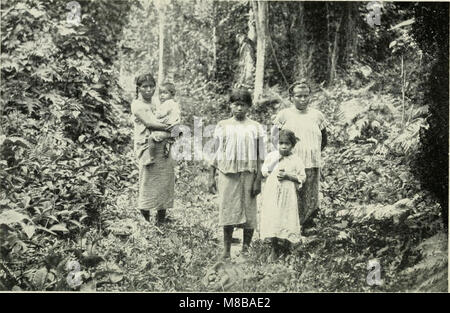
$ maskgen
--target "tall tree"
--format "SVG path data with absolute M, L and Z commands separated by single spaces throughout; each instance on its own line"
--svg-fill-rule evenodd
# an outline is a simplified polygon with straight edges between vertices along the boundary
M 343 20 L 343 16 L 340 12 L 340 4 L 336 3 L 337 4 L 326 3 L 327 13 L 327 18 L 328 40 L 328 84 L 332 84 L 336 76 L 336 71 L 338 58 L 340 51 L 339 47 L 340 39 L 340 31 Z
M 344 21 L 346 24 L 342 29 L 342 34 L 341 39 L 343 42 L 342 46 L 344 47 L 342 55 L 341 62 L 344 66 L 348 67 L 356 55 L 357 51 L 358 39 L 357 25 L 358 9 L 358 2 L 345 2 L 346 8 L 346 15 Z
M 297 14 L 295 14 L 294 19 L 291 25 L 291 31 L 297 32 L 297 34 L 295 42 L 295 46 L 297 53 L 294 72 L 294 79 L 304 78 L 309 76 L 309 72 L 308 69 L 311 64 L 311 59 L 308 54 L 306 39 L 305 11 L 304 3 L 299 1 L 297 9 Z
M 165 60 L 165 49 L 166 43 L 165 45 L 166 37 L 166 16 L 167 4 L 168 6 L 167 0 L 159 0 L 154 2 L 158 11 L 159 27 L 159 55 L 158 68 L 157 89 L 156 94 L 159 95 L 159 87 L 163 82 L 165 78 L 167 71 Z
M 236 72 L 235 84 L 251 89 L 254 85 L 255 59 L 256 56 L 255 51 L 255 46 L 254 42 L 256 34 L 255 27 L 255 20 L 252 7 L 250 6 L 248 16 L 248 30 L 247 34 L 238 34 L 236 37 L 239 44 L 239 53 L 238 55 L 239 59 L 238 68 Z
M 217 33 L 217 26 L 215 22 L 216 11 L 216 7 L 212 4 L 212 21 L 213 19 L 212 28 L 213 28 L 212 33 L 212 46 L 213 60 L 212 69 L 210 75 L 213 79 L 216 79 L 217 67 L 217 40 L 218 42 Z
M 263 1 L 253 1 L 252 3 L 256 18 L 257 47 L 256 58 L 255 82 L 254 89 L 254 101 L 258 101 L 261 96 L 263 92 L 264 80 L 264 69 L 265 65 L 266 45 L 266 39 L 268 31 L 268 6 L 267 2 Z

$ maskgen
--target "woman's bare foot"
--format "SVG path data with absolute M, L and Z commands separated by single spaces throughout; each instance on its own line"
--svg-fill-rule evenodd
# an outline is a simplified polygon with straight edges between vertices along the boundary
M 157 227 L 161 227 L 164 223 L 166 218 L 166 210 L 158 210 L 156 215 L 155 218 L 156 219 L 155 224 Z
M 279 256 L 276 250 L 277 249 L 272 248 L 271 252 L 268 258 L 268 262 L 272 263 L 278 260 Z
M 150 212 L 145 210 L 141 210 L 141 213 L 146 221 L 149 222 L 150 222 Z
M 164 222 L 165 223 L 170 223 L 168 224 L 172 223 L 175 223 L 175 219 L 174 219 L 170 217 L 165 217 Z
M 220 258 L 220 259 L 224 261 L 225 260 L 229 260 L 231 257 L 230 252 L 223 252 Z

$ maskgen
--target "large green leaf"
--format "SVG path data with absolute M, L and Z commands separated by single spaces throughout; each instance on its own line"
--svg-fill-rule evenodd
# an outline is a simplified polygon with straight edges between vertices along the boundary
M 124 277 L 123 272 L 120 267 L 116 264 L 115 263 L 111 263 L 109 264 L 108 265 L 108 269 L 111 271 L 108 276 L 109 280 L 113 283 L 116 283 L 120 282 L 123 278 Z
M 28 224 L 21 223 L 22 229 L 27 236 L 29 240 L 30 239 L 33 237 L 33 236 L 35 232 L 36 228 L 33 224 Z
M 25 219 L 29 219 L 29 217 L 28 216 L 21 213 L 16 210 L 9 210 L 2 212 L 0 215 L 0 224 L 12 225 L 12 224 L 21 222 L 22 221 Z
M 26 140 L 20 137 L 12 136 L 10 137 L 6 137 L 8 138 L 4 139 L 4 142 L 10 142 L 20 146 L 22 146 L 26 148 L 30 148 L 31 144 Z
M 66 27 L 62 25 L 59 25 L 57 28 L 59 34 L 63 36 L 67 36 L 76 34 L 77 33 L 74 29 Z
M 87 92 L 87 94 L 88 94 L 96 100 L 104 104 L 106 104 L 106 102 L 101 98 L 99 93 L 96 91 L 92 89 Z
M 87 292 L 92 292 L 96 291 L 97 280 L 93 279 L 88 282 L 82 284 L 80 288 L 80 291 Z
M 41 226 L 37 226 L 36 228 L 44 231 L 51 234 L 56 236 L 57 234 L 54 232 L 46 228 Z
M 34 284 L 36 289 L 41 291 L 44 290 L 46 278 L 47 278 L 48 271 L 47 271 L 46 267 L 42 267 L 36 271 L 34 276 L 33 281 Z
M 35 8 L 30 8 L 32 9 L 28 10 L 28 14 L 29 12 L 33 17 L 38 18 L 46 14 L 45 13 L 44 11 L 41 11 Z
M 58 224 L 54 225 L 48 230 L 53 231 L 68 232 L 69 230 L 67 229 L 65 224 Z

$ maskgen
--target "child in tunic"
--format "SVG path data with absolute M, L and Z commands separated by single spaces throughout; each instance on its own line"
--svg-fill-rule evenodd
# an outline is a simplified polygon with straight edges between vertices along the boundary
M 297 142 L 297 139 L 292 131 L 286 130 L 281 130 L 279 134 L 279 150 L 271 152 L 267 157 L 262 167 L 262 175 L 267 178 L 262 195 L 262 203 L 260 221 L 260 233 L 261 239 L 270 238 L 272 245 L 272 249 L 270 258 L 273 262 L 279 255 L 280 250 L 279 239 L 285 239 L 293 243 L 299 242 L 301 237 L 300 221 L 298 211 L 298 192 L 306 178 L 304 166 L 302 160 L 292 151 Z
M 224 249 L 222 259 L 230 258 L 230 252 L 234 227 L 244 227 L 242 252 L 246 252 L 251 242 L 254 231 L 257 225 L 256 210 L 256 197 L 260 190 L 261 177 L 260 170 L 260 161 L 264 147 L 264 131 L 260 124 L 246 116 L 252 102 L 250 93 L 243 88 L 232 92 L 230 99 L 233 117 L 219 122 L 215 130 L 214 136 L 215 144 L 214 155 L 212 159 L 209 181 L 210 190 L 211 194 L 217 189 L 219 198 L 219 225 L 223 227 L 224 237 Z M 219 173 L 217 188 L 215 179 L 216 169 Z
M 175 86 L 171 83 L 163 83 L 160 89 L 160 100 L 161 104 L 156 108 L 155 115 L 159 122 L 167 125 L 172 126 L 176 125 L 180 123 L 180 109 L 179 105 L 173 98 L 175 95 Z M 170 145 L 174 143 L 174 139 L 168 132 L 162 131 L 155 131 L 151 133 L 149 145 L 150 158 L 153 158 L 155 146 L 155 142 L 161 142 L 166 139 L 165 150 L 165 154 L 167 157 L 170 150 Z

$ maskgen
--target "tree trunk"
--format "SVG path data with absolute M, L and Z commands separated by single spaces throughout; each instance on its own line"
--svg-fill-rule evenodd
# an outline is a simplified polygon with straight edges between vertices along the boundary
M 263 92 L 264 80 L 264 70 L 265 62 L 266 44 L 267 26 L 268 6 L 267 2 L 263 1 L 253 1 L 252 3 L 256 17 L 257 48 L 256 65 L 255 76 L 254 93 L 254 97 L 253 101 L 258 101 L 261 96 Z
M 254 11 L 253 7 L 250 7 L 249 11 L 248 28 L 248 38 L 253 42 L 257 41 L 256 40 L 256 34 L 255 23 L 256 19 L 255 16 L 256 12 Z
M 238 69 L 235 76 L 234 81 L 236 85 L 244 87 L 248 89 L 252 89 L 254 85 L 255 63 L 254 38 L 255 40 L 254 19 L 254 15 L 251 7 L 249 10 L 249 15 L 248 26 L 249 30 L 247 35 L 237 35 L 237 40 L 239 43 L 239 56 Z
M 336 66 L 339 53 L 339 33 L 342 22 L 342 16 L 337 23 L 336 28 L 333 46 L 331 57 L 330 79 L 330 84 L 332 84 L 333 83 L 336 76 Z
M 306 36 L 306 29 L 304 17 L 304 2 L 298 2 L 298 13 L 296 18 L 293 24 L 294 28 L 293 31 L 297 33 L 295 47 L 297 54 L 295 67 L 294 74 L 294 80 L 297 80 L 301 78 L 307 78 L 309 74 L 308 68 L 312 65 L 307 63 L 310 62 L 307 51 Z
M 326 15 L 327 31 L 328 51 L 327 63 L 328 77 L 328 81 L 330 78 L 331 61 L 332 49 L 332 44 L 330 36 L 331 32 L 330 22 L 331 18 L 330 13 L 331 15 L 330 5 L 327 1 L 325 4 L 326 8 Z M 327 82 L 330 84 L 330 81 Z
M 216 7 L 214 3 L 212 4 L 213 12 L 213 20 L 212 18 L 213 24 L 213 29 L 212 34 L 213 40 L 212 44 L 213 44 L 212 50 L 213 48 L 212 54 L 213 52 L 213 59 L 212 72 L 210 76 L 211 77 L 215 80 L 216 80 L 217 66 L 217 55 L 216 51 L 217 47 L 217 42 L 216 23 Z
M 348 68 L 357 54 L 357 39 L 358 41 L 357 32 L 357 28 L 356 21 L 358 10 L 357 3 L 353 2 L 346 2 L 347 10 L 347 19 L 346 17 L 347 22 L 344 33 L 345 44 L 345 48 L 343 62 Z
M 404 61 L 404 57 L 402 53 L 401 58 L 401 73 L 402 91 L 402 117 L 401 121 L 403 127 L 404 124 L 405 114 L 405 74 Z
M 159 95 L 159 88 L 164 81 L 167 70 L 165 64 L 165 56 L 166 24 L 166 5 L 165 1 L 156 1 L 155 4 L 157 8 L 158 12 L 159 22 L 159 44 L 158 73 L 157 84 L 156 95 Z
M 336 69 L 337 61 L 339 53 L 339 40 L 340 30 L 342 23 L 343 18 L 342 14 L 339 18 L 339 20 L 334 23 L 334 38 L 332 43 L 329 43 L 329 62 L 328 60 L 329 68 L 329 77 L 328 81 L 329 85 L 332 85 L 336 76 Z M 328 33 L 330 37 L 331 31 L 331 27 L 329 27 L 330 22 L 331 18 L 329 7 L 327 2 L 327 13 Z M 335 8 L 335 14 L 337 11 Z

